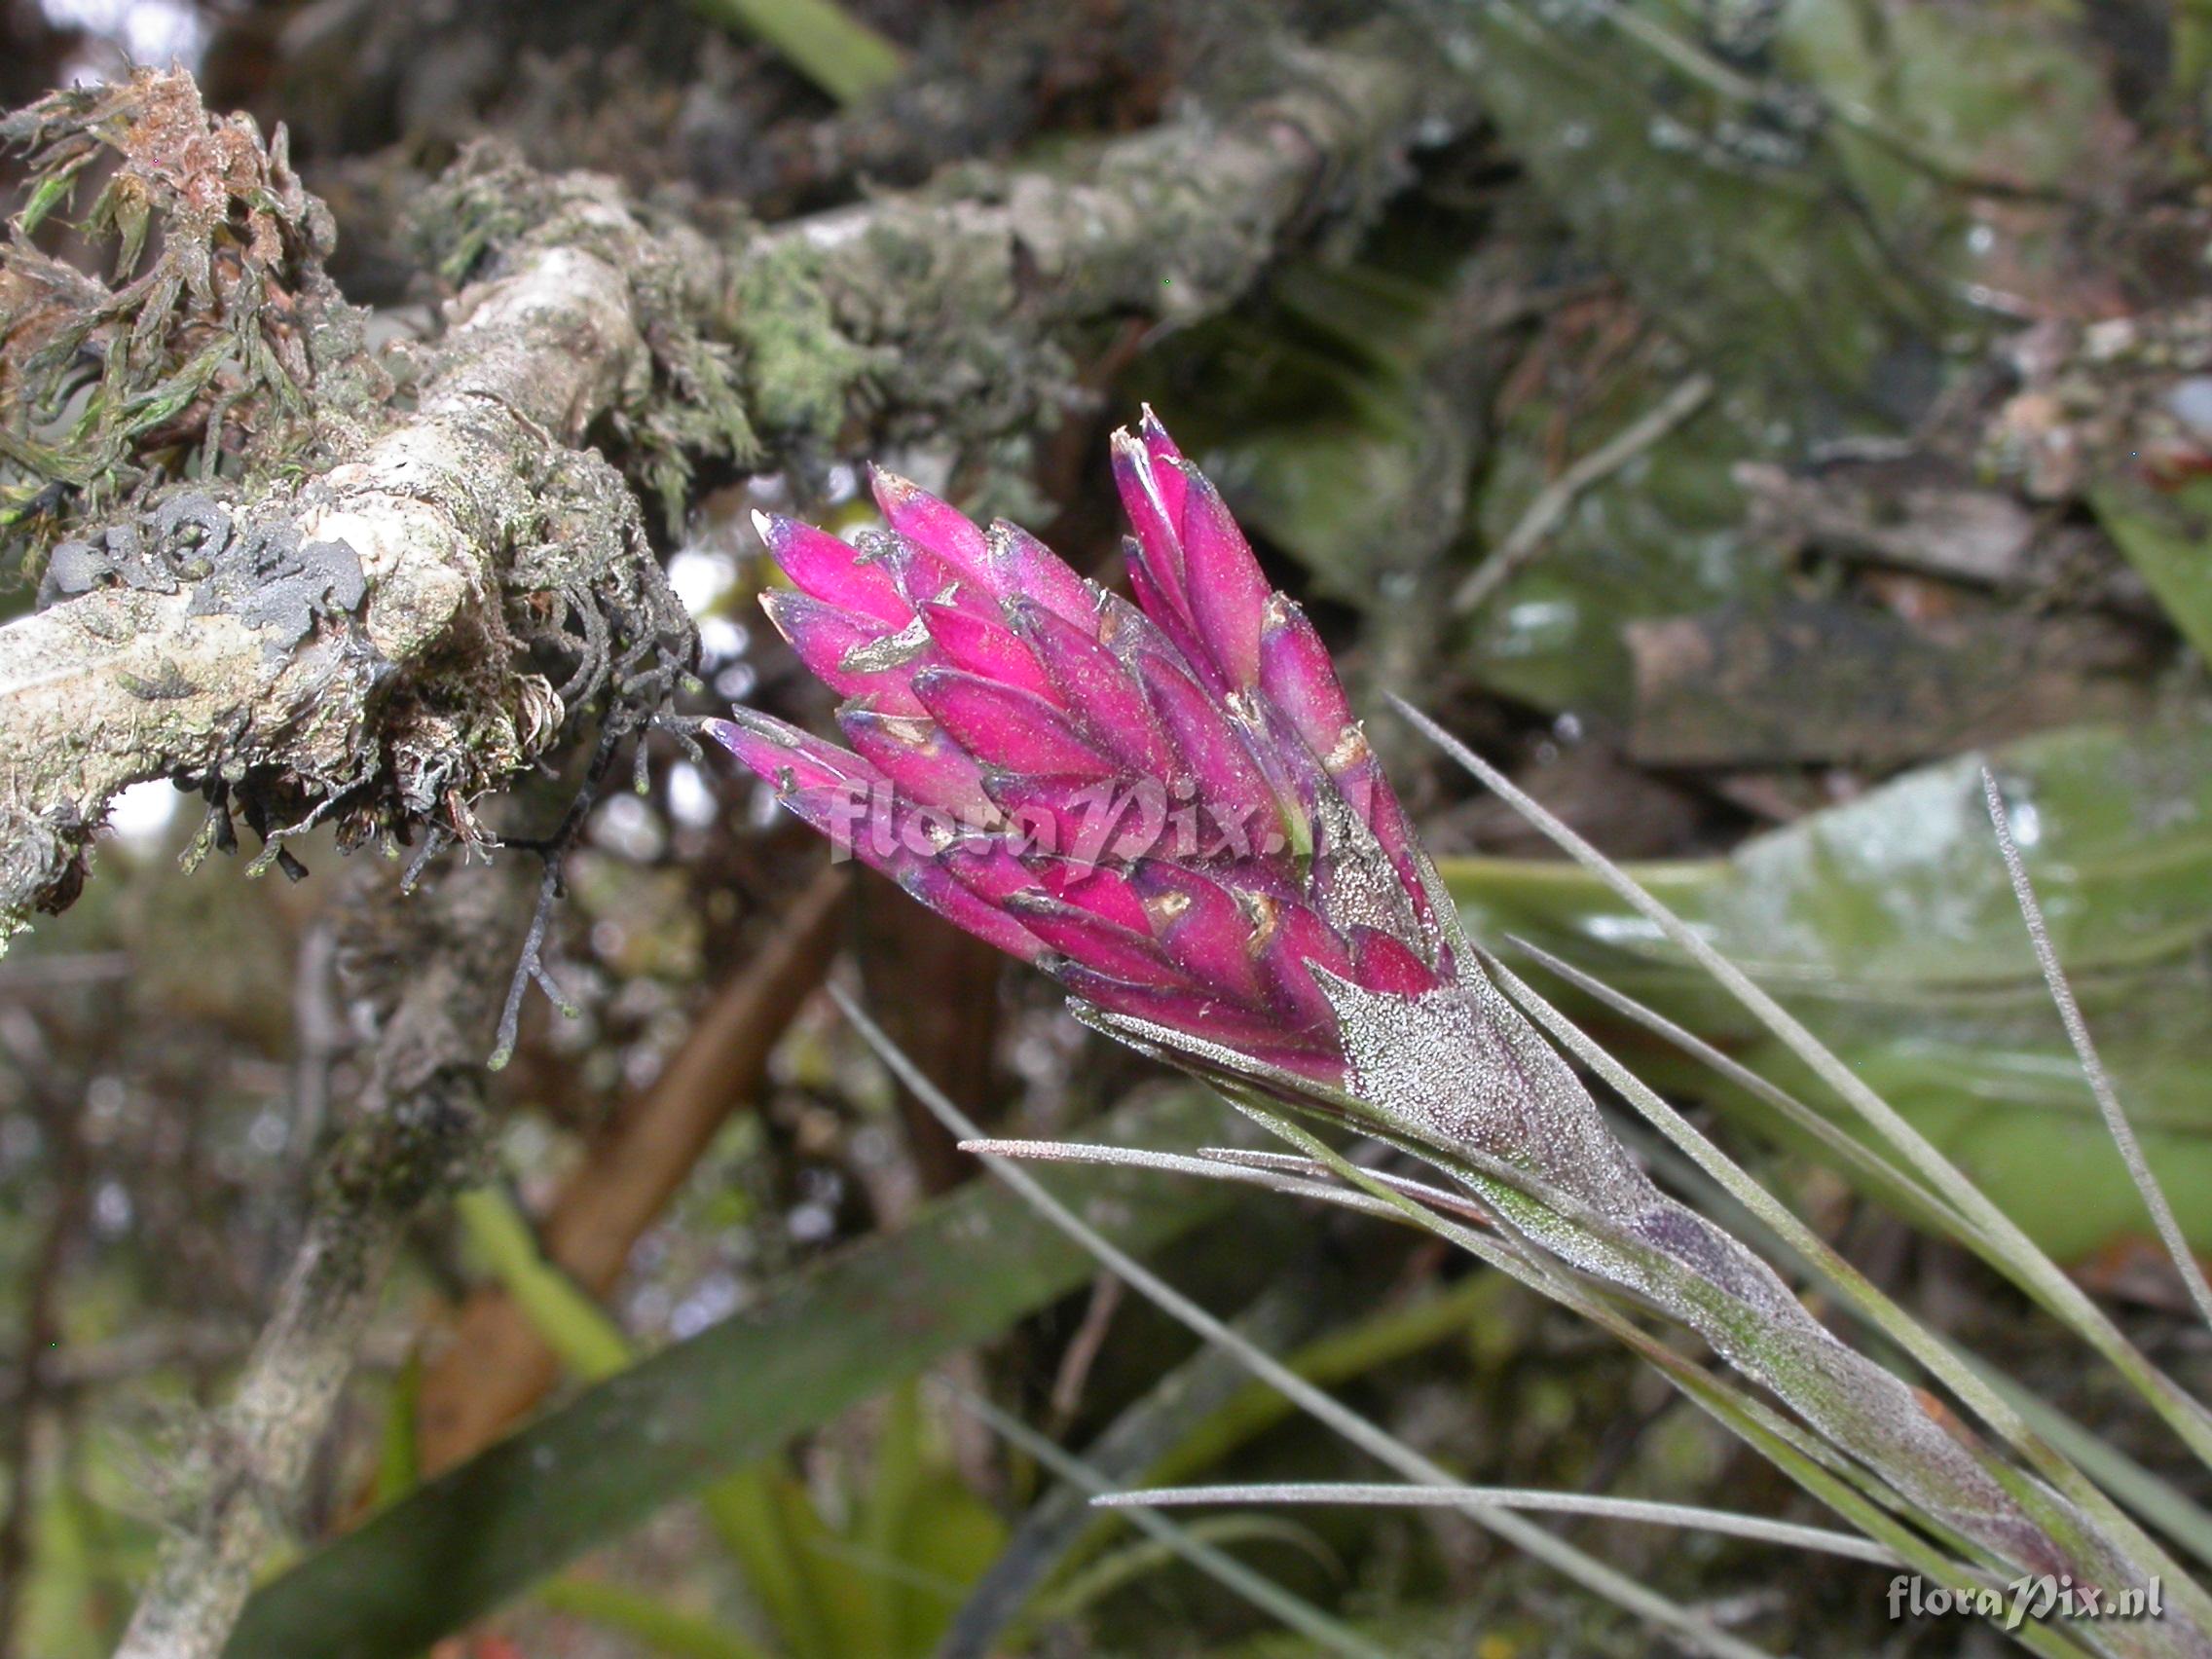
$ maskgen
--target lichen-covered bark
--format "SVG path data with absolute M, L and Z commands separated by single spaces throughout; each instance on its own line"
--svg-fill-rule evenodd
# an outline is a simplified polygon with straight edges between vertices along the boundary
M 79 548 L 70 570 L 84 590 L 0 631 L 0 937 L 72 898 L 92 834 L 121 788 L 153 777 L 254 789 L 254 827 L 266 836 L 330 817 L 351 841 L 422 828 L 471 838 L 470 802 L 551 745 L 573 708 L 605 684 L 607 663 L 558 688 L 521 664 L 515 618 L 553 609 L 616 617 L 614 647 L 681 657 L 688 627 L 652 570 L 634 496 L 584 436 L 601 421 L 673 507 L 701 453 L 756 463 L 850 441 L 863 404 L 880 432 L 1017 452 L 1072 382 L 1059 338 L 1068 325 L 1128 313 L 1179 321 L 1233 303 L 1288 243 L 1359 219 L 1397 182 L 1409 148 L 1447 136 L 1472 119 L 1460 81 L 1429 45 L 1387 29 L 1289 56 L 1272 92 L 1225 119 L 1201 113 L 1096 148 L 1059 171 L 974 169 L 945 189 L 887 198 L 722 243 L 635 208 L 604 178 L 541 178 L 491 151 L 472 153 L 441 187 L 431 255 L 462 287 L 415 407 L 315 476 L 223 504 L 268 542 L 357 562 L 361 603 L 341 608 L 321 589 L 296 640 L 272 631 L 267 601 L 245 602 L 263 575 L 301 581 L 299 562 L 253 565 L 209 608 L 210 576 L 135 585 Z M 157 577 L 190 558 L 154 548 Z
M 371 823 L 452 820 L 554 740 L 567 713 L 557 688 L 520 664 L 506 616 L 513 587 L 601 606 L 627 598 L 646 630 L 677 638 L 686 625 L 650 570 L 634 498 L 610 464 L 580 446 L 586 428 L 649 372 L 626 248 L 638 267 L 688 251 L 653 245 L 611 190 L 574 189 L 572 226 L 591 225 L 598 246 L 529 245 L 461 296 L 416 407 L 341 464 L 240 514 L 298 545 L 341 548 L 358 571 L 359 606 L 290 641 L 265 614 L 266 582 L 216 593 L 222 561 L 203 581 L 101 585 L 0 629 L 0 931 L 33 907 L 67 902 L 89 835 L 119 790 L 147 778 L 280 774 L 306 817 L 337 805 Z
M 733 327 L 751 350 L 756 399 L 795 416 L 850 389 L 860 374 L 855 349 L 885 405 L 886 422 L 987 439 L 1034 424 L 1067 384 L 1056 341 L 1067 325 L 1123 314 L 1184 323 L 1232 305 L 1290 244 L 1358 225 L 1405 180 L 1408 152 L 1462 131 L 1475 115 L 1467 88 L 1427 35 L 1382 25 L 1328 49 L 1287 49 L 1275 90 L 1226 115 L 1204 111 L 1092 150 L 1058 171 L 972 169 L 956 175 L 950 188 L 883 199 L 814 216 L 756 239 L 737 259 Z

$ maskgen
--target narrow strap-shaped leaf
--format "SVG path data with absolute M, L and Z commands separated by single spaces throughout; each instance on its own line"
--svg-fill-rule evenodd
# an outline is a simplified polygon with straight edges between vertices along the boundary
M 621 1535 L 647 1516 L 968 1344 L 982 1340 L 1085 1281 L 1094 1271 L 1088 1254 L 1009 1193 L 978 1186 L 935 1202 L 899 1233 L 866 1240 L 795 1275 L 746 1311 L 599 1384 L 308 1558 L 255 1595 L 227 1650 L 228 1659 L 408 1659 L 589 1549 Z M 1103 1221 L 1121 1246 L 1145 1252 L 1220 1210 L 1228 1195 L 1214 1183 L 1164 1183 L 1140 1170 L 1068 1170 L 1061 1191 Z M 1219 1114 L 1197 1092 L 1175 1092 L 1115 1113 L 1098 1129 L 1120 1144 L 1189 1145 Z

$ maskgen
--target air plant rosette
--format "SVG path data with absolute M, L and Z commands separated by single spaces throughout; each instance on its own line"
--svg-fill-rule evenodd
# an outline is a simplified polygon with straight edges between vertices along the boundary
M 1268 581 L 1221 497 L 1148 412 L 1137 432 L 1115 435 L 1113 470 L 1134 534 L 1124 545 L 1132 602 L 1083 578 L 1035 538 L 1004 522 L 983 529 L 904 479 L 874 475 L 886 530 L 846 541 L 793 520 L 762 518 L 762 536 L 792 585 L 764 599 L 770 617 L 808 668 L 839 695 L 844 748 L 750 710 L 710 728 L 792 811 L 947 919 L 1054 977 L 1086 1022 L 1203 1075 L 1270 1126 L 1317 1116 L 1392 1143 L 1444 1173 L 1485 1220 L 1497 1246 L 1551 1283 L 1681 1322 L 1789 1411 L 1759 1425 L 1912 1562 L 2005 1580 L 2056 1574 L 2117 1594 L 2171 1567 L 2144 1541 L 1977 1442 L 1939 1404 L 1829 1334 L 1772 1269 L 1729 1234 L 1655 1187 L 1607 1125 L 1586 1087 L 1487 972 L 1380 767 L 1312 623 Z M 2168 1580 L 2163 1620 L 2029 1628 L 2030 1643 L 2051 1652 L 2212 1656 L 2202 1597 Z

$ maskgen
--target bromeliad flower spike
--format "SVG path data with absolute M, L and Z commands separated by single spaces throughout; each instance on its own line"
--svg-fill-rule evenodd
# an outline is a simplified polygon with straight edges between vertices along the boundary
M 1134 605 L 1082 578 L 1034 538 L 1005 523 L 984 530 L 905 480 L 874 477 L 888 532 L 847 542 L 791 520 L 762 519 L 762 535 L 793 587 L 766 598 L 770 617 L 811 671 L 846 698 L 836 717 L 850 749 L 744 709 L 709 728 L 795 813 L 955 923 L 1055 977 L 1090 1022 L 1208 1075 L 1248 1108 L 1271 1099 L 1348 1122 L 1425 1160 L 1469 1193 L 1511 1250 L 1558 1264 L 1686 1324 L 1930 1527 L 2001 1574 L 2062 1574 L 2115 1590 L 2143 1582 L 2128 1554 L 2073 1504 L 1949 1428 L 1905 1382 L 1832 1337 L 1757 1255 L 1652 1184 L 1617 1142 L 1582 1083 L 1480 967 L 1351 711 L 1322 644 L 1300 608 L 1271 587 L 1219 495 L 1148 414 L 1136 434 L 1116 434 L 1113 466 L 1134 534 L 1125 550 Z M 2098 1630 L 2099 1651 L 2212 1657 L 2203 1630 L 2185 1616 Z
M 874 488 L 891 534 L 847 543 L 791 520 L 762 520 L 763 536 L 794 587 L 767 597 L 769 615 L 813 673 L 849 698 L 837 715 L 849 751 L 745 710 L 715 734 L 776 789 L 791 809 L 956 923 L 1054 975 L 1088 1009 L 1231 1049 L 1266 1073 L 1342 1083 L 1347 1061 L 1330 993 L 1338 982 L 1403 998 L 1452 981 L 1459 951 L 1452 911 L 1380 770 L 1310 621 L 1269 584 L 1220 496 L 1148 415 L 1138 435 L 1116 436 L 1115 473 L 1133 527 L 1127 565 L 1137 606 L 1084 580 L 1031 536 L 1003 522 L 984 531 L 910 483 L 878 472 Z

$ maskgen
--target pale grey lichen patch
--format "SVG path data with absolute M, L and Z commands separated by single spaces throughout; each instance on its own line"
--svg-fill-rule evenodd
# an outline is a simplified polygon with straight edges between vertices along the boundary
M 333 465 L 308 477 L 180 490 L 71 538 L 45 582 L 48 608 L 0 632 L 0 793 L 80 858 L 115 792 L 141 777 L 177 776 L 207 793 L 210 815 L 193 853 L 233 846 L 240 818 L 288 870 L 283 839 L 316 823 L 333 823 L 346 848 L 371 838 L 482 841 L 472 804 L 554 744 L 574 712 L 612 698 L 658 708 L 690 662 L 695 636 L 649 548 L 633 493 L 616 467 L 580 445 L 585 428 L 649 373 L 631 282 L 609 262 L 584 250 L 533 248 L 472 291 L 419 375 L 414 403 Z M 53 881 L 56 860 L 42 853 L 22 860 L 21 884 L 0 887 L 0 930 L 68 890 Z M 568 664 L 558 686 L 542 670 Z
M 855 646 L 846 652 L 839 665 L 845 672 L 855 674 L 879 673 L 903 666 L 918 657 L 932 643 L 927 621 L 918 614 L 913 621 L 899 631 Z

